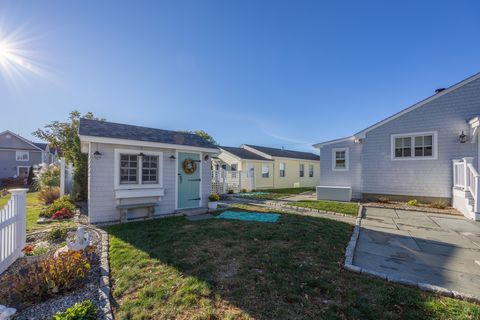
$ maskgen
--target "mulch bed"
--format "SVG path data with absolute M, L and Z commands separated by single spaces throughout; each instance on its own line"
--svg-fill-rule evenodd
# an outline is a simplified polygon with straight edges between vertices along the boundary
M 14 319 L 50 319 L 55 313 L 64 311 L 78 302 L 81 302 L 88 299 L 98 306 L 100 305 L 98 292 L 99 288 L 100 268 L 101 235 L 91 229 L 86 229 L 90 235 L 91 245 L 95 247 L 90 271 L 83 284 L 76 290 L 51 298 L 46 301 L 25 307 L 20 307 L 15 315 Z M 65 240 L 50 243 L 49 252 L 44 255 L 37 257 L 24 257 L 20 258 L 9 267 L 0 277 L 0 300 L 2 300 L 2 296 L 7 294 L 10 289 L 10 283 L 4 280 L 10 275 L 16 273 L 23 267 L 24 267 L 36 259 L 40 259 L 53 254 L 59 248 L 65 245 Z M 42 231 L 27 235 L 27 244 L 35 244 L 46 240 L 47 231 Z M 76 228 L 72 228 L 68 235 L 70 238 L 74 235 Z
M 421 204 L 417 206 L 410 206 L 403 202 L 397 202 L 391 201 L 387 203 L 379 202 L 365 202 L 361 204 L 365 206 L 375 207 L 388 208 L 404 210 L 425 212 L 447 214 L 459 216 L 463 216 L 464 215 L 452 207 L 448 207 L 444 209 L 434 208 L 427 205 Z

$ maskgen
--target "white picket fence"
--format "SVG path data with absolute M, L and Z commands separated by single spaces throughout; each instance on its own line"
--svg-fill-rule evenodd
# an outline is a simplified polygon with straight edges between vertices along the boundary
M 232 190 L 236 193 L 244 189 L 248 191 L 255 189 L 255 175 L 253 171 L 228 171 L 221 169 L 223 170 L 212 170 L 212 193 L 224 194 L 231 190 Z
M 9 191 L 11 194 L 11 198 L 3 209 L 0 209 L 0 274 L 4 272 L 16 259 L 22 255 L 22 249 L 24 248 L 26 241 L 26 193 L 27 189 L 14 189 Z

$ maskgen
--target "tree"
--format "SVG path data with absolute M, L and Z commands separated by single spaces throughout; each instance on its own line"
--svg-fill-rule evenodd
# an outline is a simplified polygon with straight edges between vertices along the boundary
M 218 144 L 212 136 L 206 132 L 202 130 L 196 130 L 194 131 L 180 131 L 182 132 L 195 134 L 205 139 L 209 142 L 213 144 L 214 145 L 218 145 Z
M 87 171 L 88 167 L 87 163 L 88 155 L 81 153 L 80 141 L 78 133 L 80 118 L 94 119 L 104 121 L 104 119 L 94 117 L 93 113 L 88 112 L 82 116 L 79 111 L 73 110 L 75 111 L 70 112 L 67 122 L 53 121 L 42 129 L 38 129 L 32 134 L 40 139 L 48 142 L 51 146 L 59 149 L 66 162 L 72 164 L 74 168 L 74 193 L 79 200 L 86 199 L 87 193 L 87 184 L 88 176 Z

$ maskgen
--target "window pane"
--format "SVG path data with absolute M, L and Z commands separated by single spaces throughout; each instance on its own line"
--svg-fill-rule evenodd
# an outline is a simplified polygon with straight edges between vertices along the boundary
M 423 148 L 421 147 L 416 147 L 415 150 L 415 155 L 416 157 L 421 156 L 423 156 Z
M 157 183 L 158 181 L 158 170 L 157 168 L 158 156 L 153 156 L 145 155 L 143 156 L 142 165 L 142 184 L 148 184 Z
M 137 156 L 135 155 L 128 155 L 122 154 L 124 155 L 120 155 L 120 183 L 123 184 L 132 184 L 137 183 L 137 174 L 138 170 L 137 165 Z
M 396 148 L 395 151 L 395 157 L 402 157 L 402 148 Z
M 430 135 L 428 136 L 424 136 L 424 146 L 431 146 L 433 141 L 433 137 Z
M 411 145 L 411 137 L 406 137 L 404 138 L 403 139 L 403 146 L 404 148 L 412 146 Z
M 415 137 L 415 147 L 419 147 L 423 146 L 423 136 L 418 136 L 420 137 Z
M 396 138 L 395 141 L 395 148 L 402 148 L 403 145 L 402 144 L 403 139 L 401 138 Z
M 411 155 L 411 148 L 409 147 L 407 148 L 403 148 L 403 156 L 406 157 L 410 157 Z
M 337 158 L 336 163 L 336 168 L 345 168 L 345 160 L 338 160 Z
M 432 146 L 428 146 L 424 148 L 424 155 L 427 156 L 432 156 Z

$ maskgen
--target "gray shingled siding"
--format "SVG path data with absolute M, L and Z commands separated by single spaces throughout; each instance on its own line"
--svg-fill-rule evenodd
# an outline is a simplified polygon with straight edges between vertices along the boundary
M 117 203 L 114 195 L 114 149 L 137 149 L 137 148 L 119 145 L 103 144 L 98 144 L 98 150 L 103 154 L 99 160 L 91 158 L 89 169 L 89 209 L 90 221 L 94 223 L 116 221 L 120 219 L 119 211 L 116 208 Z M 145 152 L 149 150 L 154 151 L 163 152 L 163 185 L 165 190 L 165 194 L 158 203 L 155 215 L 161 215 L 175 212 L 175 203 L 176 199 L 175 186 L 177 176 L 175 169 L 176 160 L 170 160 L 169 157 L 175 153 L 175 149 L 141 148 Z M 211 169 L 210 161 L 206 162 L 202 160 L 202 168 L 203 172 L 202 182 L 203 206 L 207 206 L 208 198 L 210 193 Z M 145 202 L 149 202 L 154 199 L 149 198 L 123 200 L 122 203 Z M 93 143 L 94 149 L 92 152 L 97 149 L 97 145 Z M 145 214 L 138 211 L 138 216 Z
M 366 193 L 451 198 L 452 188 L 452 159 L 459 159 L 465 157 L 475 157 L 474 163 L 477 167 L 478 149 L 478 143 L 469 143 L 462 144 L 458 142 L 458 136 L 462 130 L 469 134 L 469 126 L 467 121 L 476 116 L 480 116 L 480 78 L 431 102 L 381 126 L 367 133 L 362 145 L 362 155 L 354 158 L 350 147 L 350 172 L 332 172 L 331 167 L 331 149 L 345 146 L 345 142 L 324 146 L 321 150 L 322 163 L 321 172 L 321 185 L 351 185 L 354 189 L 354 196 L 361 191 Z M 391 134 L 405 134 L 430 131 L 438 131 L 438 160 L 391 160 Z M 361 171 L 361 180 L 357 175 Z
M 472 82 L 394 120 L 367 133 L 363 150 L 363 179 L 364 183 L 363 192 L 368 193 L 440 197 L 451 197 L 452 187 L 452 160 L 464 157 L 478 157 L 478 143 L 468 143 L 462 144 L 458 142 L 458 136 L 461 131 L 469 132 L 468 120 L 480 114 L 480 79 Z M 391 161 L 390 140 L 392 134 L 415 133 L 413 132 L 438 131 L 438 160 L 417 160 Z
M 361 172 L 361 165 L 362 145 L 351 141 L 347 141 L 322 147 L 320 155 L 321 159 L 320 174 L 320 185 L 325 186 L 352 186 L 352 196 L 355 198 L 361 198 L 362 189 Z M 349 171 L 332 171 L 332 148 L 349 148 Z

